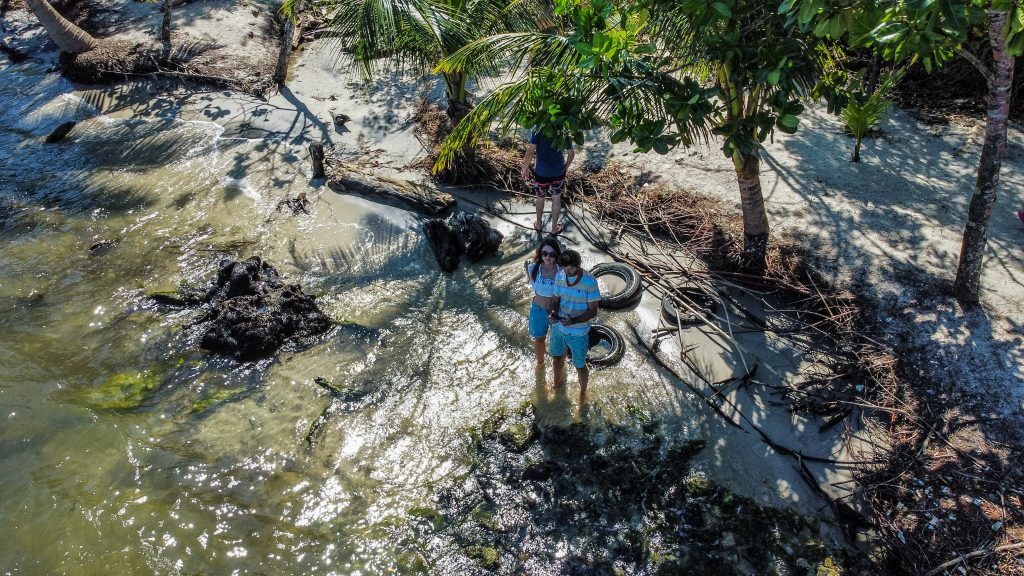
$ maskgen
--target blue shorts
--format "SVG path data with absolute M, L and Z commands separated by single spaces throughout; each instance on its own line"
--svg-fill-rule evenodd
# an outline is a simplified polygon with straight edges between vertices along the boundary
M 535 303 L 537 302 L 531 302 L 528 324 L 530 337 L 536 339 L 545 338 L 549 330 L 548 311 Z
M 568 350 L 571 353 L 573 365 L 578 369 L 583 369 L 586 365 L 586 357 L 589 350 L 589 334 L 574 335 L 570 334 L 566 334 L 560 329 L 556 327 L 551 330 L 551 336 L 548 342 L 548 351 L 551 356 L 556 357 L 564 356 Z

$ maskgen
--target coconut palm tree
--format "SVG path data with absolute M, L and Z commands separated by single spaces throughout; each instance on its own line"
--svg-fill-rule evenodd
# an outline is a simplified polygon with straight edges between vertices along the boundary
M 46 30 L 50 39 L 63 51 L 74 54 L 88 51 L 98 46 L 98 41 L 89 34 L 65 18 L 52 7 L 47 0 L 26 0 L 28 5 Z
M 616 5 L 608 0 L 555 0 L 556 11 L 568 29 L 563 34 L 506 34 L 479 40 L 443 61 L 438 70 L 451 73 L 468 66 L 496 66 L 504 59 L 524 71 L 521 79 L 492 93 L 449 135 L 435 168 L 441 169 L 454 159 L 453 151 L 484 137 L 495 121 L 505 131 L 515 123 L 540 129 L 552 137 L 582 141 L 582 131 L 600 122 L 612 127 L 612 142 L 629 140 L 644 152 L 652 150 L 662 154 L 679 145 L 689 146 L 713 133 L 722 138 L 722 150 L 734 163 L 743 212 L 745 265 L 754 272 L 764 270 L 769 227 L 759 177 L 761 144 L 777 129 L 791 133 L 797 129 L 802 97 L 811 92 L 820 64 L 812 39 L 792 29 L 772 5 L 756 0 L 724 0 L 720 2 L 661 0 L 640 0 Z
M 530 0 L 307 0 L 304 5 L 309 9 L 325 9 L 329 16 L 328 33 L 368 78 L 379 67 L 408 68 L 428 72 L 443 58 L 452 54 L 476 39 L 501 32 L 536 30 L 538 18 L 542 21 L 544 12 L 539 1 Z M 448 102 L 448 115 L 454 121 L 461 119 L 472 107 L 466 82 L 477 74 L 475 69 L 468 67 L 459 71 L 440 73 L 445 83 Z

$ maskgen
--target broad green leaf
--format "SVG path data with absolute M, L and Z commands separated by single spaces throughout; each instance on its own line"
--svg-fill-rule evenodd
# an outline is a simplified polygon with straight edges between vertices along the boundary
M 799 124 L 799 118 L 796 116 L 788 114 L 784 114 L 778 118 L 777 123 L 780 128 L 793 130 L 795 131 Z
M 722 2 L 712 2 L 712 8 L 721 15 L 726 18 L 732 18 L 732 12 L 728 5 Z

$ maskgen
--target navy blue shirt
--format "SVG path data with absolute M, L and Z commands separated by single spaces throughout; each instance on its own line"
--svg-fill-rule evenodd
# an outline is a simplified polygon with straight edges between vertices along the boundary
M 535 172 L 537 176 L 545 178 L 551 178 L 563 176 L 566 170 L 565 161 L 565 151 L 554 148 L 552 142 L 541 133 L 535 130 L 531 132 L 530 140 L 530 144 L 536 145 L 536 159 Z M 570 141 L 566 149 L 572 149 L 572 144 Z

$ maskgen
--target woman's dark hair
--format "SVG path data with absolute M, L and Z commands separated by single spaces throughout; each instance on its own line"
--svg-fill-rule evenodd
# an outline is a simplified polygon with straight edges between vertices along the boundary
M 552 237 L 548 237 L 543 239 L 537 249 L 533 260 L 534 264 L 534 267 L 531 274 L 531 282 L 535 282 L 539 273 L 541 266 L 542 258 L 541 253 L 545 246 L 552 248 L 555 253 L 555 261 L 557 265 L 561 252 L 561 248 L 556 238 Z
M 561 254 L 558 258 L 558 262 L 563 268 L 567 266 L 580 266 L 582 262 L 581 256 L 576 250 L 568 249 L 561 253 Z

